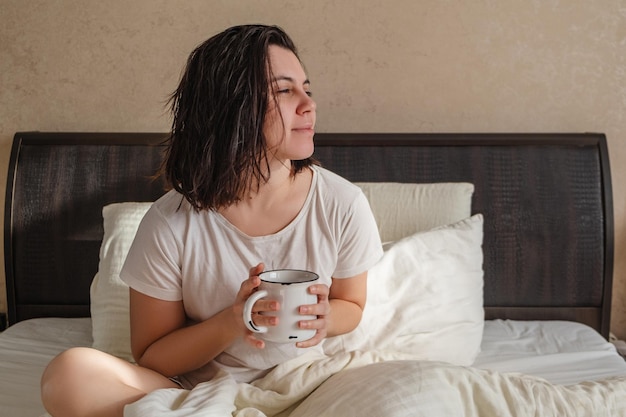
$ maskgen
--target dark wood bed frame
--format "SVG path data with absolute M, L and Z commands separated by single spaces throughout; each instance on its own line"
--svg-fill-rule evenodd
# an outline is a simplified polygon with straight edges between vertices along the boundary
M 316 156 L 324 166 L 353 181 L 436 182 L 471 182 L 476 186 L 471 209 L 485 215 L 484 237 L 485 307 L 486 319 L 571 320 L 588 324 L 607 337 L 609 332 L 613 265 L 613 209 L 609 161 L 606 140 L 603 134 L 324 134 L 316 134 Z M 10 161 L 6 194 L 5 221 L 5 264 L 7 283 L 9 325 L 28 318 L 53 316 L 72 317 L 89 316 L 89 286 L 98 266 L 100 242 L 103 235 L 101 209 L 107 203 L 127 201 L 154 201 L 164 192 L 163 182 L 153 177 L 161 160 L 163 133 L 29 133 L 15 134 Z

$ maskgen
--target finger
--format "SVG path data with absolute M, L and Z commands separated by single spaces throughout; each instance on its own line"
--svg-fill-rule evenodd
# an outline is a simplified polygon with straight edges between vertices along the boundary
M 314 329 L 318 331 L 326 329 L 327 324 L 326 324 L 326 319 L 321 317 L 316 319 L 310 320 L 302 320 L 298 322 L 298 327 L 302 329 Z
M 264 263 L 260 263 L 250 268 L 249 273 L 250 276 L 256 276 L 263 272 L 264 268 Z
M 246 297 L 251 295 L 255 288 L 259 286 L 261 282 L 259 277 L 257 276 L 250 276 L 250 277 L 242 282 L 240 288 L 240 292 L 244 293 Z
M 272 312 L 280 310 L 280 303 L 274 300 L 270 300 L 260 299 L 254 305 L 252 311 L 253 313 L 268 312 Z
M 330 312 L 330 304 L 327 302 L 321 302 L 316 304 L 306 305 L 299 306 L 298 310 L 299 314 L 304 315 L 314 315 L 319 317 L 328 315 Z
M 265 347 L 265 343 L 263 340 L 256 338 L 252 332 L 248 332 L 244 338 L 246 342 L 247 343 L 254 347 L 259 349 L 263 349 Z
M 261 282 L 258 276 L 263 271 L 264 267 L 264 263 L 260 263 L 255 266 L 249 269 L 249 275 L 248 279 L 243 281 L 241 285 L 241 290 L 246 291 L 249 295 L 253 290 L 259 286 Z
M 317 332 L 314 337 L 305 341 L 298 342 L 296 343 L 296 347 L 301 348 L 306 348 L 314 346 L 319 344 L 325 337 L 325 333 L 319 332 Z
M 312 294 L 318 295 L 318 297 L 322 296 L 328 298 L 330 290 L 329 287 L 323 284 L 315 284 L 317 285 L 312 285 L 308 287 L 309 293 Z
M 255 326 L 260 327 L 270 327 L 278 325 L 279 321 L 279 318 L 275 316 L 271 316 L 256 314 L 255 313 L 252 317 L 252 321 Z

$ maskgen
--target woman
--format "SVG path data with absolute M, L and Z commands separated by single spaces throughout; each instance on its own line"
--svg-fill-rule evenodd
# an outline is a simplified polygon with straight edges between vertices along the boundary
M 316 106 L 311 96 L 310 84 L 291 39 L 277 26 L 249 25 L 230 28 L 204 42 L 191 54 L 179 86 L 171 100 L 174 119 L 163 170 L 173 189 L 155 202 L 142 221 L 120 276 L 130 286 L 131 344 L 137 366 L 92 349 L 74 347 L 52 360 L 42 378 L 42 397 L 47 410 L 54 416 L 122 416 L 124 406 L 159 388 L 192 387 L 213 377 L 218 368 L 229 371 L 237 381 L 249 382 L 267 373 L 276 365 L 311 349 L 320 349 L 323 339 L 348 332 L 358 326 L 365 303 L 367 270 L 383 255 L 376 226 L 368 204 L 358 187 L 316 165 L 312 159 Z M 300 313 L 317 316 L 315 320 L 301 320 L 300 326 L 317 330 L 314 338 L 294 344 L 277 344 L 263 341 L 245 328 L 242 317 L 244 302 L 260 285 L 259 272 L 280 268 L 308 269 L 318 273 L 321 282 L 308 288 L 318 299 L 317 304 L 300 306 Z M 259 300 L 253 308 L 255 325 L 274 326 L 276 318 L 257 314 L 281 308 L 276 300 Z

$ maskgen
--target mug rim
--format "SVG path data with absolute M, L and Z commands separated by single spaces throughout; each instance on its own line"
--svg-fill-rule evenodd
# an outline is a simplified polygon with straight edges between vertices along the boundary
M 301 269 L 281 268 L 279 269 L 274 269 L 261 272 L 258 276 L 263 282 L 275 284 L 288 285 L 307 283 L 318 280 L 320 275 L 312 271 Z M 282 272 L 280 271 L 293 272 L 303 272 L 311 275 L 310 279 L 303 280 L 295 282 L 282 282 L 273 280 L 265 279 L 262 277 L 264 274 L 268 274 L 274 272 Z

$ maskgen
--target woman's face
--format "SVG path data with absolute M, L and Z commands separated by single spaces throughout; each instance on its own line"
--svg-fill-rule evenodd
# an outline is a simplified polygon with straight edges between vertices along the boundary
M 310 83 L 298 58 L 289 50 L 272 44 L 268 50 L 271 66 L 270 91 L 268 97 L 268 110 L 265 118 L 263 131 L 267 142 L 269 156 L 289 167 L 288 161 L 306 159 L 312 155 L 314 148 L 313 140 L 316 117 L 316 103 L 311 99 Z

